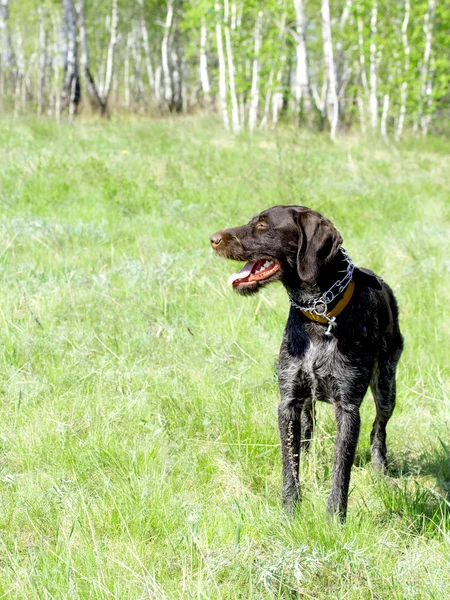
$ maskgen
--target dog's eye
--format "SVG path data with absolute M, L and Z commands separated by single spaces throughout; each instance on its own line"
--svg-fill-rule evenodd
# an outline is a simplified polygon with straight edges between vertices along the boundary
M 264 230 L 268 229 L 268 226 L 266 222 L 264 221 L 259 221 L 256 225 L 256 229 L 260 230 Z

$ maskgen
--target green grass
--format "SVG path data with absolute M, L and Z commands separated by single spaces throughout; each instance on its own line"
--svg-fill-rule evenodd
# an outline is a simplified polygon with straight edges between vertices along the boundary
M 339 144 L 291 130 L 269 137 L 229 138 L 214 120 L 185 120 L 76 123 L 73 127 L 42 121 L 0 121 L 1 418 L 0 423 L 0 598 L 225 599 L 441 599 L 450 597 L 450 409 L 448 356 L 450 144 L 441 140 L 409 141 L 396 148 L 345 137 Z M 352 481 L 347 525 L 326 520 L 325 504 L 330 485 L 334 430 L 332 409 L 319 405 L 319 426 L 311 454 L 302 464 L 305 503 L 294 520 L 282 513 L 279 497 L 281 474 L 276 421 L 277 391 L 274 365 L 289 305 L 282 286 L 274 285 L 250 300 L 232 294 L 225 282 L 234 265 L 212 256 L 207 235 L 221 227 L 239 224 L 266 207 L 281 203 L 306 204 L 334 220 L 355 263 L 374 269 L 390 283 L 399 299 L 405 348 L 398 375 L 398 404 L 388 431 L 391 468 L 387 480 L 375 479 L 369 465 L 369 433 L 375 409 L 370 394 L 364 403 L 362 431 Z

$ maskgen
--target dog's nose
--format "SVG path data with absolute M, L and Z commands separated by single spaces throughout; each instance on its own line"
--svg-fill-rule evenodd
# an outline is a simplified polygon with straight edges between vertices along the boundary
M 218 232 L 210 236 L 210 240 L 211 244 L 214 249 L 217 248 L 222 241 L 222 235 Z

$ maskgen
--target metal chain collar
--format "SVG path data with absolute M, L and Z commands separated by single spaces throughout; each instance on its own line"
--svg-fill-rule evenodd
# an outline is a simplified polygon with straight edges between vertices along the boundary
M 297 304 L 289 295 L 289 300 L 292 306 L 300 310 L 312 313 L 327 320 L 328 326 L 326 332 L 327 335 L 331 335 L 331 329 L 335 324 L 336 317 L 327 317 L 328 306 L 333 300 L 347 288 L 353 277 L 354 265 L 347 251 L 342 246 L 340 249 L 344 258 L 348 263 L 345 276 L 341 279 L 336 281 L 333 285 L 318 298 L 311 300 L 307 305 L 303 306 Z

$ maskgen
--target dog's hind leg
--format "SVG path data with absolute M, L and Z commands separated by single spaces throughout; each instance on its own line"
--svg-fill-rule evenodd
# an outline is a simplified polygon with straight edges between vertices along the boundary
M 327 504 L 329 512 L 335 513 L 343 520 L 345 519 L 347 510 L 348 494 L 351 471 L 357 445 L 360 427 L 359 401 L 354 400 L 352 403 L 346 402 L 340 402 L 335 405 L 335 412 L 337 428 L 336 432 L 332 487 Z
M 387 467 L 386 426 L 394 411 L 396 398 L 396 382 L 395 378 L 397 362 L 400 356 L 400 351 L 387 358 L 380 358 L 375 368 L 373 376 L 370 384 L 376 407 L 376 416 L 373 426 L 370 438 L 371 444 L 371 452 L 372 464 L 375 469 L 385 472 Z

